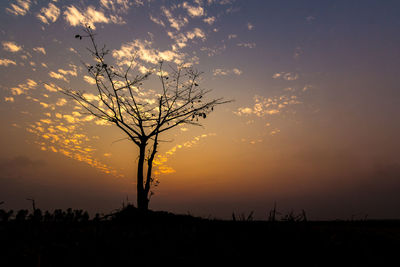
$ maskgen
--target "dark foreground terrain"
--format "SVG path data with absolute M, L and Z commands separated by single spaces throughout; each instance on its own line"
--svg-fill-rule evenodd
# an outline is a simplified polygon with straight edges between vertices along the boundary
M 400 266 L 400 221 L 345 221 L 317 222 L 289 220 L 263 222 L 242 220 L 230 221 L 208 220 L 185 215 L 175 215 L 163 212 L 148 212 L 143 214 L 131 205 L 119 212 L 105 217 L 98 216 L 89 220 L 86 212 L 69 210 L 43 214 L 39 211 L 29 215 L 27 211 L 13 214 L 2 211 L 0 225 L 0 266 L 162 266 L 173 264 L 170 266 L 248 266 L 252 264 L 259 266 Z

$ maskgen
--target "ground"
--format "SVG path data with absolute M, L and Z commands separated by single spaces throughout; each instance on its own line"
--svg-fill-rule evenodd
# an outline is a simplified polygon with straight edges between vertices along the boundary
M 2 266 L 157 266 L 169 264 L 181 266 L 240 265 L 260 264 L 267 266 L 387 266 L 393 260 L 397 260 L 396 256 L 400 246 L 400 221 L 331 221 L 327 222 L 297 221 L 253 221 L 241 220 L 231 221 L 203 219 L 185 215 L 176 215 L 165 212 L 141 212 L 132 206 L 129 206 L 109 216 L 90 219 L 82 212 L 66 211 L 59 211 L 52 213 L 23 216 L 15 216 L 0 222 L 0 231 L 1 241 L 0 250 Z

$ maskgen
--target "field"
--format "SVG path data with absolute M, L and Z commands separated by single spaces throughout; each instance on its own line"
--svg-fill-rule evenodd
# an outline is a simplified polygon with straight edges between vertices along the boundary
M 248 266 L 252 264 L 270 266 L 393 266 L 393 261 L 398 262 L 398 253 L 400 246 L 400 221 L 316 221 L 296 220 L 274 221 L 253 221 L 249 218 L 243 217 L 230 221 L 205 219 L 184 215 L 176 215 L 165 212 L 152 212 L 143 213 L 131 206 L 108 216 L 89 219 L 84 212 L 68 210 L 42 214 L 39 210 L 34 214 L 18 213 L 8 219 L 6 211 L 2 211 L 2 220 L 0 224 L 0 236 L 1 266 L 159 266 L 169 264 L 181 266 L 199 266 L 222 265 Z

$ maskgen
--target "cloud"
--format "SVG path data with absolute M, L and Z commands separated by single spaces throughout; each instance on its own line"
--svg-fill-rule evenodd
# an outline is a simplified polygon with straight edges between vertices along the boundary
M 143 5 L 143 2 L 138 0 L 133 1 L 125 0 L 100 0 L 100 5 L 107 9 L 117 13 L 126 13 L 129 9 L 132 4 L 134 4 L 138 6 Z
M 5 66 L 7 67 L 9 65 L 16 65 L 16 62 L 12 60 L 8 59 L 1 59 L 0 57 L 0 66 Z
M 164 12 L 163 13 L 169 22 L 170 23 L 170 27 L 174 28 L 178 31 L 180 31 L 181 27 L 185 26 L 188 22 L 188 18 L 179 16 L 176 18 L 172 15 L 171 11 L 164 7 L 163 7 L 160 9 Z
M 12 97 L 4 97 L 4 100 L 7 102 L 14 102 L 14 97 L 10 96 Z
M 256 47 L 256 44 L 254 43 L 238 43 L 237 46 L 242 47 L 249 48 L 251 49 Z
M 75 65 L 71 64 L 68 66 L 72 67 L 72 70 L 70 70 L 58 69 L 58 72 L 54 72 L 54 71 L 49 72 L 49 76 L 56 79 L 63 80 L 67 82 L 68 82 L 68 79 L 64 76 L 68 75 L 77 77 L 77 68 Z
M 182 6 L 186 9 L 190 17 L 200 17 L 204 15 L 204 10 L 201 6 L 197 6 L 197 7 L 189 5 L 187 2 L 184 2 Z
M 216 69 L 213 71 L 213 75 L 216 76 L 224 76 L 228 75 L 228 72 L 226 70 L 220 69 Z
M 204 134 L 193 137 L 191 140 L 174 146 L 166 152 L 163 154 L 158 154 L 154 160 L 153 164 L 156 168 L 156 169 L 154 173 L 155 175 L 164 174 L 169 174 L 177 171 L 174 170 L 174 169 L 166 165 L 166 163 L 170 157 L 174 155 L 178 149 L 186 148 L 190 148 L 199 143 L 202 139 L 213 136 L 217 136 L 216 135 L 215 133 L 207 133 L 209 134 Z M 185 128 L 180 128 L 183 129 L 187 129 Z
M 237 38 L 237 34 L 229 34 L 228 37 L 229 40 L 235 38 Z
M 237 111 L 233 113 L 239 116 L 257 115 L 255 116 L 259 117 L 263 117 L 267 115 L 272 115 L 279 114 L 282 110 L 286 108 L 290 105 L 299 104 L 301 103 L 295 95 L 290 96 L 286 95 L 279 96 L 266 98 L 261 96 L 255 95 L 254 98 L 254 103 L 253 107 L 239 107 Z
M 165 27 L 165 26 L 164 22 L 160 19 L 156 18 L 151 15 L 150 16 L 150 20 L 159 25 L 163 27 Z
M 194 39 L 196 37 L 200 38 L 204 40 L 205 40 L 205 33 L 199 28 L 194 28 L 193 31 L 188 31 L 186 34 L 187 38 L 190 39 Z
M 238 112 L 236 114 L 240 116 L 243 115 L 249 115 L 253 113 L 253 109 L 248 107 L 240 107 L 239 109 L 238 107 Z
M 219 1 L 215 1 L 217 2 L 221 5 L 233 4 L 232 3 L 236 0 L 221 0 Z
M 64 98 L 59 98 L 56 103 L 57 106 L 64 106 L 67 102 L 68 101 Z
M 310 85 L 305 85 L 302 90 L 304 92 L 310 89 L 311 88 L 313 87 Z
M 110 21 L 115 24 L 127 24 L 121 16 L 123 14 L 127 14 L 128 11 L 132 5 L 139 6 L 143 6 L 144 4 L 142 0 L 136 0 L 132 1 L 128 0 L 100 0 L 100 3 L 102 7 L 106 9 L 106 11 L 111 12 L 109 16 Z
M 19 15 L 24 16 L 29 11 L 31 2 L 30 0 L 17 0 L 16 3 L 17 4 L 12 4 L 11 3 L 10 8 L 6 8 L 6 11 L 17 16 Z
M 32 89 L 36 88 L 37 84 L 34 80 L 30 79 L 27 79 L 27 82 L 25 83 L 20 84 L 16 87 L 11 88 L 11 91 L 13 95 L 20 95 L 25 93 L 31 89 Z
M 74 5 L 68 6 L 64 12 L 64 17 L 67 22 L 70 26 L 84 26 L 88 25 L 94 29 L 95 29 L 95 23 L 106 23 L 106 24 L 110 23 L 123 24 L 124 22 L 119 20 L 114 15 L 114 19 L 107 18 L 102 11 L 98 11 L 92 6 L 87 7 L 86 11 L 81 11 L 77 8 Z
M 299 59 L 302 54 L 303 54 L 303 52 L 302 48 L 298 46 L 297 48 L 296 46 L 293 56 L 294 59 Z
M 126 43 L 122 45 L 120 49 L 116 50 L 113 50 L 112 54 L 114 58 L 116 58 L 120 63 L 120 65 L 125 64 L 129 64 L 133 54 L 134 55 L 136 52 L 136 56 L 141 60 L 148 63 L 157 64 L 161 60 L 172 62 L 179 64 L 183 62 L 184 55 L 170 50 L 166 50 L 162 51 L 152 48 L 152 42 L 150 41 L 137 39 L 132 42 Z
M 63 75 L 52 71 L 50 73 L 49 71 L 49 76 L 56 79 L 63 80 L 67 82 L 68 82 L 67 78 Z
M 273 74 L 272 78 L 274 79 L 278 79 L 282 78 L 288 81 L 293 81 L 298 79 L 299 77 L 300 76 L 296 73 L 288 72 L 281 72 Z
M 206 54 L 211 57 L 222 53 L 222 52 L 226 50 L 226 45 L 224 44 L 220 45 L 217 45 L 212 48 L 208 47 L 201 47 L 200 50 L 208 53 Z
M 270 133 L 271 136 L 273 136 L 279 133 L 281 131 L 277 128 L 273 129 Z
M 216 20 L 217 19 L 213 16 L 206 18 L 203 19 L 204 22 L 210 25 L 212 25 Z
M 227 70 L 218 68 L 213 71 L 213 75 L 216 76 L 226 76 L 231 74 L 240 75 L 242 74 L 242 71 L 237 68 L 233 68 L 232 70 Z
M 186 46 L 187 44 L 188 39 L 185 34 L 181 33 L 177 34 L 172 33 L 174 32 L 169 31 L 168 33 L 167 31 L 168 36 L 175 41 L 175 43 L 172 47 L 172 49 L 175 51 L 179 49 L 177 48 L 182 48 Z
M 72 64 L 73 68 L 74 69 L 70 70 L 58 69 L 58 72 L 62 74 L 62 75 L 66 75 L 77 76 L 77 70 L 75 66 L 73 65 Z
M 48 84 L 44 84 L 45 89 L 50 92 L 56 92 L 60 90 L 61 90 L 61 88 L 52 83 Z
M 232 69 L 232 72 L 237 75 L 241 75 L 242 73 L 242 71 L 236 68 Z
M 96 80 L 93 78 L 89 76 L 85 75 L 84 77 L 84 81 L 86 81 L 88 83 L 93 85 L 96 84 Z
M 34 134 L 41 138 L 40 142 L 36 142 L 39 144 L 41 150 L 46 151 L 63 154 L 65 156 L 78 161 L 84 162 L 93 167 L 105 173 L 106 173 L 121 177 L 122 175 L 118 174 L 116 170 L 96 159 L 94 152 L 95 150 L 88 142 L 92 140 L 84 134 L 77 131 L 78 127 L 77 126 L 81 121 L 84 123 L 93 119 L 86 119 L 90 116 L 83 117 L 79 112 L 73 112 L 70 114 L 64 114 L 56 113 L 53 120 L 47 117 L 36 122 L 30 125 L 27 129 L 30 133 Z M 60 103 L 64 103 L 65 99 L 60 101 Z
M 7 51 L 12 52 L 14 53 L 19 51 L 22 50 L 22 47 L 18 45 L 14 42 L 8 41 L 3 41 L 2 44 L 3 45 L 3 49 Z
M 172 31 L 168 31 L 167 33 L 170 38 L 176 42 L 172 46 L 172 51 L 176 51 L 180 48 L 186 47 L 188 40 L 192 40 L 196 38 L 199 38 L 203 40 L 201 41 L 206 41 L 206 36 L 204 32 L 204 31 L 199 28 L 195 28 L 191 31 L 187 31 L 184 35 L 184 33 L 173 33 Z
M 41 54 L 46 55 L 46 51 L 44 47 L 36 47 L 32 49 L 34 50 L 34 51 L 39 53 L 43 53 Z
M 43 22 L 43 23 L 48 24 L 51 22 L 54 23 L 58 18 L 60 14 L 60 9 L 52 3 L 49 3 L 48 8 L 44 7 L 41 9 L 39 14 L 37 14 L 37 18 Z
M 254 25 L 249 22 L 248 21 L 247 26 L 248 30 L 253 30 L 254 29 Z
M 316 17 L 309 15 L 311 16 L 307 16 L 305 19 L 308 23 L 312 23 L 316 18 Z

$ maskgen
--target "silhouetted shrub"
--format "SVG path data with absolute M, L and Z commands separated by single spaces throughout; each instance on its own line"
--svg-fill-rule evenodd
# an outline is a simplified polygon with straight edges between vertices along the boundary
M 25 209 L 22 209 L 18 211 L 16 215 L 16 220 L 19 221 L 24 221 L 26 218 L 29 212 L 29 211 Z

